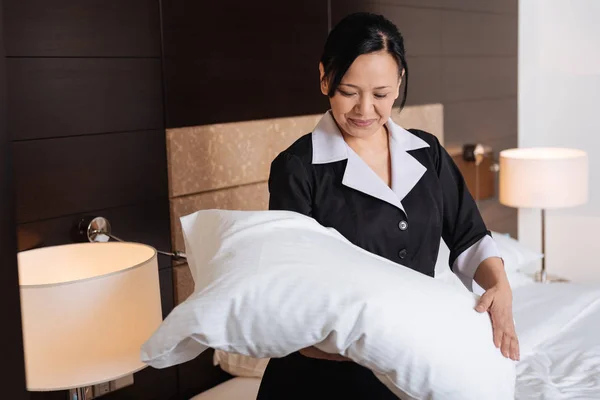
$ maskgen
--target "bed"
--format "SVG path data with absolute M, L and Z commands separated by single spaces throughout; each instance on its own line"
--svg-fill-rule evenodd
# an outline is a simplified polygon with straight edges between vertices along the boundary
M 521 361 L 517 363 L 516 400 L 593 399 L 600 399 L 600 287 L 569 283 L 542 284 L 533 282 L 528 276 L 518 276 L 512 275 L 511 280 L 518 283 L 513 290 L 514 298 L 514 316 L 521 345 Z M 226 399 L 247 400 L 255 400 L 260 383 L 260 378 L 237 376 L 205 392 L 196 396 L 191 400 L 222 400 Z
M 175 247 L 181 249 L 184 245 L 178 217 L 202 208 L 265 209 L 267 200 L 266 182 L 269 162 L 276 153 L 313 127 L 319 115 L 174 129 L 167 131 L 172 234 Z M 517 364 L 517 400 L 548 399 L 600 399 L 600 288 L 568 283 L 539 284 L 515 268 L 509 273 L 514 297 L 514 316 L 521 345 L 521 361 Z M 255 399 L 260 383 L 260 376 L 254 371 L 250 374 L 240 373 L 238 369 L 232 378 L 196 395 L 192 400 Z M 443 144 L 443 109 L 441 105 L 426 105 L 407 108 L 394 118 L 403 126 L 421 128 L 436 134 Z M 175 269 L 175 288 L 178 303 L 183 301 L 194 289 L 186 265 L 178 265 Z M 485 218 L 490 228 L 504 229 L 505 214 L 490 215 L 486 212 Z M 265 141 L 265 131 L 270 133 Z M 457 283 L 448 277 L 450 283 Z

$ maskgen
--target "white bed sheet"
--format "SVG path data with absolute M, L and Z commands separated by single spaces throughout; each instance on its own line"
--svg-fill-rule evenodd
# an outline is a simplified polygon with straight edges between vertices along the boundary
M 260 378 L 240 377 L 234 377 L 206 391 L 195 396 L 191 400 L 255 400 L 257 396 L 260 384 Z
M 514 315 L 521 348 L 521 360 L 517 366 L 516 400 L 600 399 L 600 288 L 568 283 L 558 284 L 538 284 L 528 285 L 515 289 L 513 293 Z
M 600 287 L 568 283 L 550 284 L 529 283 L 525 282 L 513 289 L 514 316 L 521 349 L 521 360 L 517 365 L 516 400 L 549 400 L 578 399 L 585 400 L 600 399 Z M 255 400 L 260 383 L 259 378 L 250 378 L 236 377 L 208 391 L 195 396 L 192 400 L 223 400 L 227 399 L 248 400 Z

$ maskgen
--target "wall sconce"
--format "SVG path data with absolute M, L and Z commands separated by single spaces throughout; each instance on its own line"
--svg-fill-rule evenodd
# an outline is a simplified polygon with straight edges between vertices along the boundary
M 132 384 L 134 373 L 147 367 L 140 359 L 140 348 L 159 326 L 162 321 L 162 310 L 156 250 L 152 247 L 136 243 L 79 243 L 33 249 L 18 253 L 18 262 L 23 336 L 27 389 L 33 392 L 45 392 L 70 390 L 69 400 L 88 400 Z
M 96 243 L 107 242 L 111 239 L 120 242 L 126 242 L 113 234 L 112 233 L 112 228 L 110 223 L 106 218 L 99 216 L 87 216 L 80 219 L 77 225 L 77 233 L 78 237 L 81 241 L 98 242 Z M 175 261 L 187 261 L 186 253 L 179 251 L 171 252 L 167 252 L 156 250 L 158 254 L 169 256 Z

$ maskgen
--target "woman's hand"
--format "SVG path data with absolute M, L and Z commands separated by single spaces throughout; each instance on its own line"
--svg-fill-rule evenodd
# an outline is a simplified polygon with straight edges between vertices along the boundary
M 506 357 L 516 361 L 520 360 L 520 355 L 519 344 L 515 329 L 512 311 L 512 292 L 510 286 L 506 284 L 499 284 L 489 288 L 480 298 L 475 310 L 481 313 L 487 311 L 491 316 L 493 332 L 493 340 L 496 347 L 501 349 L 502 354 Z
M 313 346 L 306 348 L 302 349 L 298 352 L 303 355 L 307 357 L 326 360 L 335 361 L 351 361 L 350 359 L 345 357 L 338 354 L 332 354 L 324 352 L 320 350 Z

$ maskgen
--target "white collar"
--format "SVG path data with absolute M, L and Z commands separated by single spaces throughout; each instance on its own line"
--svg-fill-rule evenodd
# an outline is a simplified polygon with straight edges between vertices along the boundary
M 392 165 L 392 188 L 388 187 L 379 177 L 346 143 L 330 111 L 328 111 L 321 119 L 312 133 L 313 164 L 325 164 L 348 159 L 342 182 L 343 184 L 392 204 L 405 212 L 401 202 L 418 182 L 427 170 L 423 165 L 407 152 L 413 150 L 429 147 L 428 143 L 398 125 L 390 118 L 386 123 L 391 138 L 390 143 L 390 154 Z

